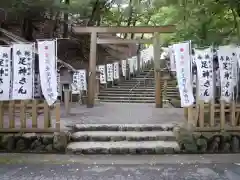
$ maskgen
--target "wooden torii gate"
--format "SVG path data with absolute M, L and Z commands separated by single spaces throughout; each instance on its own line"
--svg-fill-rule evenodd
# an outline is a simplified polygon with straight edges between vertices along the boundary
M 155 80 L 155 108 L 162 108 L 161 85 L 161 74 L 160 51 L 160 36 L 159 38 L 160 33 L 172 33 L 176 31 L 176 27 L 173 25 L 167 25 L 169 26 L 164 26 L 144 27 L 140 26 L 130 27 L 92 27 L 72 26 L 72 33 L 80 33 L 84 34 L 89 33 L 91 34 L 90 55 L 89 66 L 89 71 L 88 92 L 88 96 L 87 107 L 90 108 L 94 107 L 95 95 L 96 72 L 97 50 L 97 44 L 126 44 L 135 43 L 133 44 L 142 43 L 152 43 L 154 47 L 154 66 L 155 74 L 154 72 Z M 118 39 L 98 39 L 98 33 L 150 33 L 154 34 L 153 40 L 140 40 Z

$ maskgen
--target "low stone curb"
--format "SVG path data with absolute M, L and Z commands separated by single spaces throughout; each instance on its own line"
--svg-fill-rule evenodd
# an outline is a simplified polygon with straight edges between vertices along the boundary
M 43 134 L 39 133 L 11 134 L 0 134 L 0 152 L 11 152 L 24 153 L 28 152 L 39 153 L 65 153 L 65 150 L 68 143 L 68 139 L 69 139 L 67 134 L 63 132 L 58 132 L 60 133 Z
M 240 151 L 240 133 L 238 132 L 194 132 L 190 129 L 182 127 L 178 127 L 174 128 L 174 133 L 179 144 L 181 152 L 184 153 L 215 153 L 239 153 Z

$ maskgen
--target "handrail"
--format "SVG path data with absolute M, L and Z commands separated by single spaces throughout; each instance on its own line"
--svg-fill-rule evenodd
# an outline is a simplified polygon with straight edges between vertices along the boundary
M 138 80 L 137 82 L 129 91 L 128 96 L 129 102 L 130 100 L 130 95 L 132 95 L 133 89 L 137 88 L 140 84 L 142 80 L 144 80 L 144 85 L 146 80 L 146 79 L 150 74 L 151 73 L 154 71 L 153 68 L 151 69 L 150 70 L 143 78 L 144 79 Z

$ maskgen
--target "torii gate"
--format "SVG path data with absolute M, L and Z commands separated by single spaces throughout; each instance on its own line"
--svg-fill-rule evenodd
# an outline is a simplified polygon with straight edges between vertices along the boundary
M 95 95 L 96 70 L 97 50 L 97 44 L 126 44 L 135 43 L 133 44 L 142 43 L 146 43 L 153 44 L 154 52 L 154 68 L 155 74 L 154 72 L 155 80 L 155 108 L 162 108 L 161 85 L 161 74 L 160 51 L 160 36 L 159 38 L 160 33 L 172 33 L 176 31 L 176 27 L 173 25 L 167 25 L 169 26 L 164 26 L 144 27 L 140 26 L 130 27 L 92 27 L 72 26 L 72 33 L 80 33 L 84 34 L 89 33 L 91 34 L 90 55 L 89 66 L 89 70 L 88 93 L 88 98 L 87 107 L 90 108 L 94 107 Z M 154 34 L 154 38 L 151 40 L 140 40 L 118 39 L 98 39 L 97 37 L 98 33 L 150 33 Z

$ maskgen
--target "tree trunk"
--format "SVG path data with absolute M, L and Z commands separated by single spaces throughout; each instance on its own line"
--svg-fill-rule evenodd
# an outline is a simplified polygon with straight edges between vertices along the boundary
M 137 21 L 137 17 L 136 17 L 133 22 L 132 25 L 135 26 Z M 134 39 L 135 34 L 133 33 L 131 33 L 131 39 Z
M 23 19 L 23 23 L 21 28 L 22 34 L 22 35 L 25 39 L 29 41 L 33 41 L 34 40 L 33 36 L 33 32 L 34 28 L 32 19 L 24 17 L 26 18 Z
M 238 13 L 232 8 L 231 7 L 232 14 L 234 18 L 234 26 L 237 32 L 238 41 L 240 41 L 240 24 L 237 17 Z
M 127 26 L 130 26 L 132 21 L 132 17 L 133 11 L 132 2 L 134 1 L 130 0 L 129 1 L 129 6 L 128 4 L 129 10 L 129 16 L 127 17 L 129 17 L 127 22 Z M 124 38 L 127 38 L 127 34 L 128 36 L 127 32 L 124 36 Z
M 99 4 L 99 0 L 96 0 L 93 8 L 91 16 L 88 22 L 87 26 L 93 25 L 93 23 L 95 19 L 95 16 L 97 15 L 95 15 L 99 8 L 100 2 Z
M 68 12 L 65 12 L 64 14 L 64 18 L 63 33 L 63 38 L 68 38 Z M 68 5 L 70 4 L 70 0 L 65 0 L 65 4 Z

